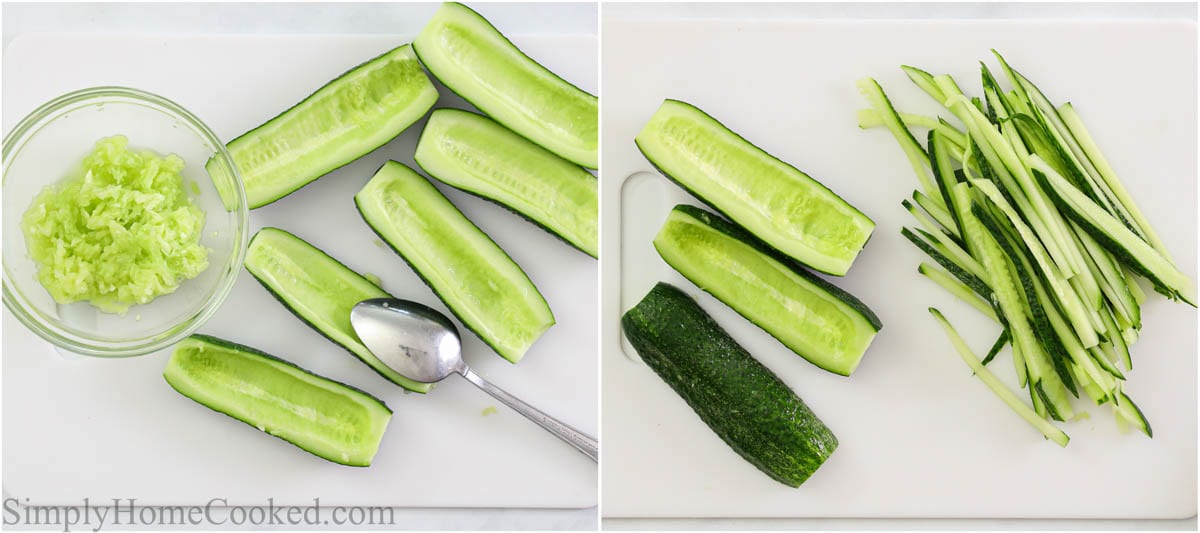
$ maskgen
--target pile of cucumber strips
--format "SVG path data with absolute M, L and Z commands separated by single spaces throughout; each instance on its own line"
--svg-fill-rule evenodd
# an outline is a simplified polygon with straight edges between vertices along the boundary
M 981 63 L 982 96 L 968 97 L 950 75 L 934 75 L 910 66 L 901 67 L 911 80 L 965 127 L 959 129 L 944 118 L 898 113 L 876 81 L 867 77 L 857 84 L 871 106 L 858 114 L 860 127 L 887 127 L 898 141 L 918 177 L 920 188 L 903 204 L 920 227 L 902 229 L 902 234 L 941 267 L 922 262 L 919 272 L 996 322 L 1001 333 L 981 361 L 938 310 L 929 308 L 969 367 L 997 396 L 1051 440 L 1065 447 L 1070 437 L 1049 421 L 1066 421 L 1076 417 L 1071 398 L 1085 396 L 1095 403 L 1111 405 L 1119 424 L 1131 425 L 1152 437 L 1148 419 L 1123 390 L 1126 374 L 1132 370 L 1131 346 L 1137 341 L 1142 323 L 1140 307 L 1147 297 L 1137 281 L 1139 277 L 1167 298 L 1196 306 L 1196 286 L 1176 264 L 1113 170 L 1070 103 L 1055 106 L 1038 87 L 994 53 L 1011 89 L 1005 90 L 986 64 Z M 1000 382 L 987 366 L 1006 345 L 1011 345 L 1013 367 L 1030 403 Z M 913 128 L 929 131 L 923 146 L 912 133 Z
M 798 355 L 824 370 L 848 377 L 856 369 L 882 324 L 865 304 L 807 269 L 843 277 L 874 231 L 875 223 L 820 182 L 750 143 L 695 106 L 677 100 L 666 100 L 635 139 L 640 151 L 662 174 L 719 214 L 691 205 L 674 206 L 652 243 L 665 262 L 691 282 L 779 340 Z M 786 384 L 737 343 L 690 296 L 670 284 L 660 283 L 622 317 L 622 330 L 642 360 L 658 375 L 738 454 L 771 478 L 794 488 L 804 483 L 837 448 L 838 439 Z
M 445 3 L 410 44 L 401 45 L 346 72 L 287 110 L 227 144 L 242 175 L 251 209 L 277 202 L 318 178 L 379 148 L 425 116 L 440 98 L 427 72 L 485 114 L 453 109 L 433 110 L 416 146 L 415 161 L 429 175 L 450 186 L 501 205 L 594 258 L 598 252 L 598 203 L 596 178 L 589 170 L 598 166 L 598 99 L 560 78 L 524 54 L 484 18 L 460 3 Z M 515 364 L 556 320 L 548 304 L 519 265 L 456 207 L 426 177 L 400 163 L 389 160 L 353 198 L 363 221 L 419 275 L 464 325 L 507 360 Z M 271 355 L 225 340 L 196 334 L 178 345 L 164 373 L 167 382 L 183 395 L 328 460 L 351 466 L 370 466 L 393 412 L 382 402 L 361 390 L 315 375 Z M 387 367 L 362 344 L 349 324 L 352 307 L 364 299 L 391 297 L 380 285 L 286 230 L 266 226 L 251 238 L 244 267 L 295 316 L 389 380 L 413 392 L 426 393 L 432 385 L 409 380 Z

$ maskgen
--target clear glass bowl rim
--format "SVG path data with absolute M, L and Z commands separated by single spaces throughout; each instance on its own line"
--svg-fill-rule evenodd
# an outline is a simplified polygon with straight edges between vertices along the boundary
M 59 328 L 38 318 L 38 313 L 29 311 L 27 302 L 19 290 L 9 290 L 12 286 L 7 265 L 3 265 L 3 302 L 8 311 L 20 322 L 40 337 L 56 346 L 77 354 L 101 357 L 130 357 L 158 351 L 175 343 L 193 333 L 213 315 L 228 296 L 237 280 L 246 251 L 249 230 L 247 201 L 241 175 L 225 145 L 209 127 L 195 115 L 174 101 L 150 92 L 124 86 L 98 86 L 70 92 L 49 100 L 21 119 L 3 141 L 2 155 L 4 175 L 0 182 L 7 181 L 7 172 L 17 149 L 27 142 L 62 109 L 93 100 L 116 98 L 143 104 L 171 114 L 186 122 L 217 150 L 215 155 L 225 162 L 236 185 L 239 225 L 236 246 L 227 265 L 209 265 L 209 268 L 226 268 L 217 289 L 195 315 L 156 336 L 136 340 L 132 342 L 93 340 L 66 333 Z

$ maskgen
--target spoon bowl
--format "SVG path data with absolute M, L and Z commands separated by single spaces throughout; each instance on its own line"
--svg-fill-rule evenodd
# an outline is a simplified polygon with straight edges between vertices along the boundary
M 596 439 L 546 414 L 487 381 L 473 372 L 462 358 L 462 343 L 456 327 L 445 315 L 427 306 L 415 302 L 391 298 L 381 298 L 361 301 L 351 311 L 351 324 L 359 338 L 368 349 L 385 364 L 406 378 L 423 383 L 435 383 L 457 373 L 498 400 L 574 447 L 594 460 L 598 460 L 598 444 Z
M 455 373 L 462 373 L 466 366 L 462 358 L 462 343 L 456 327 L 447 317 L 432 308 L 416 302 L 391 298 L 380 298 L 361 301 L 351 310 L 351 323 L 363 344 L 385 364 L 408 379 L 423 383 L 433 383 L 438 382 Z

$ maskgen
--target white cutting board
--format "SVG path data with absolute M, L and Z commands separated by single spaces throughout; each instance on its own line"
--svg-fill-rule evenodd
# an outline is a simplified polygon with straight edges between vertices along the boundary
M 1155 438 L 1119 434 L 1108 408 L 1090 407 L 1092 419 L 1062 425 L 1073 439 L 1066 450 L 1044 440 L 969 373 L 925 308 L 940 307 L 976 350 L 985 351 L 999 331 L 915 271 L 924 257 L 898 234 L 901 226 L 914 224 L 899 204 L 916 186 L 916 177 L 894 139 L 884 130 L 860 131 L 854 112 L 865 105 L 853 83 L 862 76 L 876 76 L 899 109 L 932 114 L 938 109 L 898 68 L 901 63 L 952 74 L 967 91 L 978 94 L 979 64 L 994 46 L 1059 103 L 1069 97 L 1186 274 L 1196 279 L 1196 29 L 1191 22 L 985 22 L 623 19 L 616 8 L 603 18 L 604 125 L 602 247 L 603 513 L 606 517 L 857 517 L 1184 518 L 1196 514 L 1197 311 L 1153 295 L 1143 309 L 1144 324 L 1127 390 L 1153 423 Z M 834 281 L 872 306 L 885 325 L 853 377 L 845 379 L 814 367 L 671 270 L 649 244 L 673 204 L 696 201 L 658 175 L 637 150 L 632 140 L 664 98 L 682 99 L 699 106 L 748 139 L 824 182 L 878 222 L 877 231 L 846 277 Z M 837 435 L 841 446 L 802 488 L 790 489 L 768 478 L 728 449 L 650 369 L 623 354 L 618 318 L 659 280 L 674 283 L 693 295 L 729 333 L 795 390 Z M 1014 387 L 1010 356 L 1002 355 L 992 365 Z
M 232 504 L 305 505 L 318 496 L 322 503 L 419 507 L 584 507 L 596 504 L 597 470 L 592 461 L 459 378 L 448 379 L 428 395 L 406 394 L 293 317 L 244 271 L 226 303 L 202 331 L 274 353 L 317 373 L 364 389 L 385 401 L 396 412 L 372 467 L 363 470 L 329 463 L 175 394 L 160 375 L 169 354 L 164 352 L 126 360 L 66 359 L 5 314 L 3 346 L 4 494 L 42 504 L 77 504 L 87 495 L 93 503 L 133 497 L 143 505 L 201 504 L 219 496 Z M 30 35 L 13 41 L 4 55 L 4 130 L 41 102 L 67 91 L 94 85 L 117 84 L 143 88 L 175 100 L 205 120 L 222 139 L 230 139 L 286 109 L 329 80 L 370 57 L 410 40 L 413 36 L 186 36 Z M 597 434 L 596 261 L 503 209 L 438 184 L 448 197 L 507 251 L 529 274 L 553 308 L 557 322 L 515 367 L 503 360 L 463 327 L 467 360 L 479 374 L 587 433 Z M 252 232 L 267 224 L 288 229 L 361 272 L 378 274 L 389 293 L 447 310 L 397 255 L 380 246 L 353 207 L 352 196 L 387 158 L 410 164 L 423 119 L 389 144 L 273 205 L 251 212 Z M 513 35 L 514 43 L 554 71 L 593 93 L 597 87 L 595 35 Z M 467 107 L 443 87 L 439 106 Z

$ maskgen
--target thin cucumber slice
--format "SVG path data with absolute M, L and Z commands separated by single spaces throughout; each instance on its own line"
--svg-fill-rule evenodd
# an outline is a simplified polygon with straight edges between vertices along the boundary
M 213 410 L 227 415 L 329 461 L 350 466 L 368 467 L 375 456 L 393 412 L 380 400 L 361 390 L 318 376 L 285 361 L 251 348 L 204 335 L 193 335 L 178 343 L 162 374 L 168 384 L 181 394 Z
M 945 204 L 933 184 L 927 167 L 929 163 L 928 153 L 920 145 L 912 134 L 907 128 L 877 81 L 871 78 L 864 78 L 856 82 L 857 87 L 879 115 L 884 124 L 900 144 L 920 182 L 922 190 L 940 203 Z
M 1021 386 L 1026 384 L 1028 376 L 1024 357 L 1032 356 L 1037 342 L 1026 313 L 1024 300 L 1021 294 L 1014 266 L 1008 257 L 972 212 L 970 208 L 970 184 L 960 183 L 951 192 L 955 196 L 953 203 L 959 210 L 959 219 L 963 222 L 964 238 L 975 255 L 981 258 L 981 263 L 988 274 L 989 283 L 1002 316 L 1010 331 L 1015 349 L 1020 351 L 1014 351 L 1014 363 Z
M 990 304 L 981 297 L 965 284 L 946 272 L 922 261 L 918 268 L 918 272 L 936 283 L 961 300 L 978 310 L 992 320 L 999 322 L 998 318 Z
M 1069 437 L 1063 431 L 1041 417 L 1035 411 L 1025 404 L 984 366 L 980 362 L 951 324 L 944 317 L 937 309 L 931 307 L 929 311 L 943 328 L 951 342 L 963 360 L 988 388 L 1016 413 L 1024 419 L 1048 439 L 1063 447 L 1069 443 Z
M 913 195 L 913 201 L 918 205 L 943 228 L 957 239 L 961 239 L 957 223 L 953 218 L 949 211 L 945 208 L 938 205 L 929 197 L 920 191 L 914 190 Z
M 953 224 L 946 227 L 953 227 L 955 235 L 962 241 L 962 231 L 961 224 L 956 215 L 957 209 L 952 206 L 953 198 L 949 191 L 960 181 L 953 168 L 950 158 L 953 149 L 947 145 L 946 137 L 938 132 L 930 132 L 927 142 L 929 146 L 931 169 L 939 190 L 945 202 L 949 216 Z
M 944 226 L 941 221 L 935 222 L 923 211 L 914 204 L 908 200 L 903 200 L 902 205 L 918 222 L 924 228 L 927 233 L 934 235 L 947 235 L 943 237 L 951 242 L 958 237 L 956 230 L 957 228 L 952 224 L 948 227 Z M 918 190 L 915 194 L 921 194 Z M 936 209 L 942 209 L 939 207 L 935 206 Z
M 666 262 L 694 283 L 766 331 L 799 355 L 821 368 L 847 377 L 854 371 L 882 325 L 872 311 L 859 300 L 808 272 L 788 258 L 771 249 L 737 226 L 695 207 L 680 204 L 673 209 L 654 240 L 654 246 Z
M 907 113 L 897 113 L 902 123 L 909 128 L 916 127 L 929 129 L 945 136 L 948 142 L 961 151 L 966 145 L 966 135 L 950 124 L 937 117 Z M 864 108 L 857 111 L 858 125 L 860 129 L 867 129 L 886 126 L 885 115 L 873 108 Z
M 957 279 L 981 297 L 990 298 L 992 292 L 986 281 L 973 274 L 933 246 L 908 228 L 902 228 L 901 232 L 903 236 L 928 255 Z
M 839 276 L 844 275 L 870 237 L 875 225 L 872 220 L 819 182 L 755 146 L 694 106 L 680 101 L 666 100 L 635 139 L 645 157 L 664 174 L 698 198 L 782 253 L 818 271 Z
M 1164 244 L 1155 232 L 1105 158 L 1070 102 L 1062 105 L 1058 110 L 1066 128 L 1078 143 L 1088 159 L 1093 165 L 1116 199 L 1125 209 L 1150 244 L 1165 258 L 1172 260 Z
M 1102 247 L 1092 236 L 1072 222 L 1075 235 L 1085 250 L 1084 258 L 1088 263 L 1089 268 L 1093 270 L 1093 274 L 1100 284 L 1102 292 L 1118 314 L 1122 318 L 1132 326 L 1140 328 L 1141 323 L 1140 306 L 1132 292 L 1133 288 L 1138 286 L 1130 278 L 1124 275 L 1123 271 L 1109 252 Z
M 1122 390 L 1118 390 L 1114 396 L 1114 409 L 1117 414 L 1149 437 L 1153 439 L 1153 431 L 1148 421 L 1141 410 L 1133 402 Z
M 598 99 L 564 80 L 523 53 L 481 15 L 456 1 L 443 4 L 412 43 L 420 60 L 439 81 L 501 124 L 569 161 L 593 169 L 598 167 Z
M 1011 342 L 1007 329 L 1001 331 L 1001 333 L 991 347 L 981 363 L 986 366 L 1003 348 L 1006 345 Z
M 798 487 L 814 474 L 838 446 L 837 438 L 790 388 L 735 341 L 690 297 L 669 284 L 659 283 L 637 304 L 620 318 L 623 333 L 643 361 L 686 402 L 702 421 L 736 453 L 770 477 L 788 486 Z
M 903 64 L 901 68 L 912 82 L 924 91 L 938 103 L 943 104 L 946 100 L 946 96 L 942 90 L 938 87 L 933 75 L 921 69 Z
M 423 170 L 439 181 L 502 205 L 593 257 L 598 255 L 598 205 L 597 180 L 591 173 L 531 142 L 484 116 L 456 109 L 438 109 L 432 113 L 420 137 L 414 158 Z
M 1035 155 L 1030 158 L 1036 177 L 1044 182 L 1044 187 L 1059 206 L 1107 249 L 1117 255 L 1123 263 L 1149 279 L 1164 293 L 1192 305 L 1196 306 L 1196 291 L 1194 283 L 1172 263 L 1118 220 L 1098 206 Z
M 350 314 L 354 305 L 363 300 L 391 296 L 363 276 L 350 269 L 312 245 L 281 229 L 266 227 L 255 234 L 248 247 L 244 264 L 248 272 L 283 305 L 296 316 L 319 333 L 347 350 L 387 379 L 409 390 L 424 393 L 431 389 L 432 385 L 412 381 L 392 370 L 363 345 L 355 333 L 350 322 Z
M 389 160 L 355 196 L 355 203 L 363 219 L 397 254 L 401 256 L 469 330 L 474 332 L 499 354 L 512 363 L 518 362 L 543 333 L 555 323 L 550 307 L 524 271 L 493 241 L 467 218 L 426 179 L 400 163 Z
M 436 102 L 439 93 L 421 67 L 410 45 L 406 44 L 383 54 L 349 71 L 325 85 L 299 103 L 260 126 L 229 142 L 227 146 L 243 178 L 249 207 L 253 209 L 272 203 L 324 175 L 351 162 L 385 144 L 422 117 Z M 214 167 L 214 160 L 210 160 L 206 167 Z

